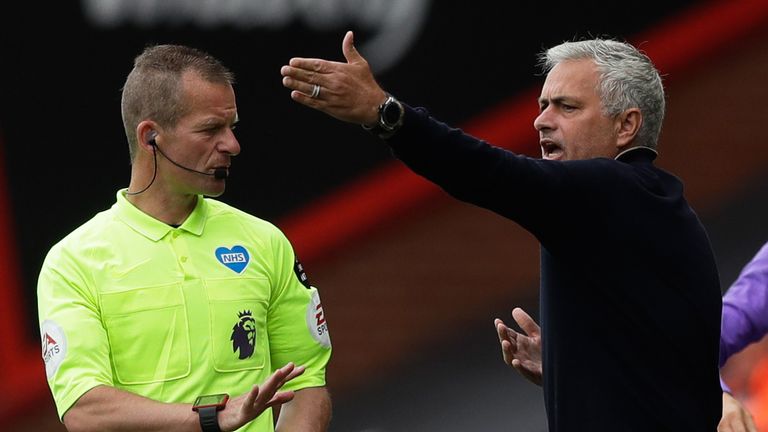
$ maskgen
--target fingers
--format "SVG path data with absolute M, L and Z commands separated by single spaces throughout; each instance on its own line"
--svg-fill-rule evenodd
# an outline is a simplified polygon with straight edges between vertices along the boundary
M 352 31 L 348 31 L 345 35 L 342 44 L 342 51 L 344 56 L 348 63 L 356 63 L 360 62 L 364 60 L 360 54 L 356 49 L 354 45 L 354 36 Z
M 291 362 L 274 372 L 263 384 L 261 388 L 261 393 L 269 396 L 264 396 L 264 398 L 268 397 L 271 398 L 277 391 L 280 388 L 287 382 L 302 374 L 305 370 L 304 366 L 297 367 Z
M 293 66 L 283 66 L 281 69 L 281 74 L 283 77 L 283 82 L 284 86 L 295 89 L 300 90 L 299 86 L 302 85 L 309 89 L 308 94 L 311 93 L 312 85 L 317 84 L 321 85 L 323 84 L 319 73 Z
M 262 387 L 264 391 L 269 391 L 273 394 L 289 380 L 298 375 L 293 373 L 299 370 L 299 374 L 303 372 L 303 367 L 297 368 L 294 363 L 290 362 L 284 366 L 276 370 L 264 383 Z
M 535 337 L 540 334 L 540 327 L 523 309 L 519 308 L 514 308 L 512 312 L 513 318 L 520 327 L 528 336 Z
M 249 407 L 254 407 L 256 403 L 257 398 L 260 392 L 260 389 L 258 385 L 253 385 L 251 390 L 246 394 L 245 399 L 243 403 L 244 406 Z
M 314 84 L 309 84 L 304 82 L 298 81 L 288 77 L 283 77 L 282 83 L 284 87 L 288 88 L 296 92 L 300 93 L 308 98 L 312 98 L 311 96 L 314 90 Z
M 288 66 L 297 71 L 300 71 L 307 74 L 323 74 L 331 72 L 333 68 L 332 65 L 333 62 L 317 58 L 310 58 L 294 57 L 289 60 Z
M 324 103 L 323 97 L 328 91 L 327 87 L 320 86 L 319 93 L 316 97 L 312 97 L 315 85 L 300 81 L 292 78 L 288 76 L 284 76 L 282 82 L 284 87 L 291 89 L 290 97 L 295 101 L 312 108 L 319 109 Z
M 306 367 L 302 366 L 296 367 L 294 363 L 290 362 L 283 367 L 278 369 L 260 385 L 255 385 L 246 393 L 233 399 L 229 405 L 230 409 L 225 409 L 227 416 L 219 416 L 222 422 L 222 430 L 234 430 L 261 414 L 267 408 L 291 401 L 295 395 L 293 391 L 278 391 L 285 383 L 304 373 Z
M 499 318 L 494 321 L 496 327 L 497 335 L 499 339 L 500 343 L 502 343 L 505 341 L 512 343 L 516 342 L 517 337 L 517 333 L 513 330 L 508 328 Z
M 299 367 L 294 367 L 292 371 L 286 376 L 281 385 L 286 383 L 287 382 L 304 373 L 305 369 L 305 366 L 297 366 Z
M 309 58 L 295 57 L 290 59 L 288 65 L 281 68 L 281 75 L 288 77 L 294 80 L 309 84 L 311 94 L 311 85 L 315 84 L 324 85 L 323 75 L 330 74 L 339 68 L 343 63 L 335 62 L 317 58 Z M 354 45 L 354 37 L 352 31 L 348 31 L 343 39 L 342 48 L 343 53 L 348 63 L 359 63 L 365 61 L 356 49 Z M 284 79 L 284 85 L 289 86 Z M 298 90 L 302 89 L 291 87 Z
M 505 340 L 501 344 L 503 360 L 507 365 L 514 366 L 513 363 L 516 359 L 516 345 L 510 342 Z
M 516 333 L 507 328 L 503 321 L 499 319 L 494 320 L 502 352 L 503 359 L 505 363 L 511 366 L 514 360 L 517 349 Z
M 282 392 L 278 392 L 264 405 L 268 408 L 278 405 L 282 405 L 283 404 L 292 401 L 296 394 L 292 391 L 286 391 Z
M 288 363 L 288 364 L 274 372 L 261 386 L 255 385 L 254 387 L 246 399 L 245 403 L 257 409 L 258 405 L 267 403 L 284 383 L 286 380 L 296 369 L 293 363 Z M 301 368 L 301 372 L 303 372 L 303 368 Z
M 266 399 L 271 398 L 278 389 L 291 377 L 291 378 L 303 373 L 304 367 L 296 368 L 294 364 L 290 362 L 283 367 L 275 371 L 261 386 L 255 384 L 246 398 L 245 403 L 246 404 L 254 407 Z M 298 373 L 296 375 L 296 369 L 299 369 Z
M 283 367 L 277 370 L 265 383 L 271 386 L 268 388 L 264 388 L 263 395 L 264 400 L 269 396 L 269 400 L 265 403 L 265 407 L 270 407 L 288 402 L 294 398 L 294 392 L 292 391 L 277 392 L 277 390 L 283 386 L 287 382 L 304 373 L 305 369 L 305 366 L 300 366 L 296 367 L 291 361 Z
M 507 339 L 506 336 L 506 326 L 503 322 L 503 321 L 498 318 L 494 320 L 495 329 L 496 328 L 500 344 L 501 343 Z
M 319 73 L 292 66 L 284 66 L 281 68 L 282 82 L 283 86 L 292 90 L 291 94 L 291 98 L 296 101 L 313 108 L 319 108 L 322 97 L 329 91 L 327 80 Z M 292 59 L 291 63 L 299 63 L 305 59 Z M 319 86 L 319 94 L 314 94 L 315 85 Z M 316 59 L 308 59 L 313 62 Z
M 282 66 L 280 72 L 283 77 L 282 83 L 284 87 L 294 90 L 291 94 L 292 99 L 303 104 L 316 108 L 319 94 L 313 98 L 312 96 L 315 85 L 319 85 L 321 94 L 328 91 L 328 81 L 323 75 L 332 71 L 331 62 L 319 59 L 292 58 L 289 63 L 289 66 Z
M 307 58 L 295 57 L 289 60 L 289 66 L 309 72 L 315 72 L 320 74 L 332 72 L 334 62 L 315 58 Z M 342 52 L 348 63 L 359 63 L 365 60 L 357 50 L 354 44 L 354 35 L 352 31 L 347 31 L 342 42 Z

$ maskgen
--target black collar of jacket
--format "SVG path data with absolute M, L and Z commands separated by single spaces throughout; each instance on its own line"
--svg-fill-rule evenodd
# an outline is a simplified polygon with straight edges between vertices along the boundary
M 615 159 L 626 163 L 630 163 L 638 161 L 645 161 L 649 162 L 654 160 L 658 156 L 658 152 L 654 149 L 648 147 L 640 146 L 636 146 L 623 151 L 618 154 Z

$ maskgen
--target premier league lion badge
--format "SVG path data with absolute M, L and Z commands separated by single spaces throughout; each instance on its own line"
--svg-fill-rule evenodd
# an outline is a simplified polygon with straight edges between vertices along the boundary
M 256 323 L 252 315 L 252 312 L 248 310 L 238 312 L 238 322 L 234 325 L 231 337 L 233 345 L 233 352 L 237 353 L 239 349 L 239 359 L 243 359 L 250 358 L 253 354 L 255 349 L 256 327 Z

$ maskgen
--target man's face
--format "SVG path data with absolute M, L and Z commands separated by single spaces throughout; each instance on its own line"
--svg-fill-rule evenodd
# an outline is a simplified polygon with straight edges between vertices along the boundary
M 240 146 L 232 130 L 238 119 L 234 90 L 230 85 L 207 82 L 196 73 L 184 73 L 183 82 L 185 94 L 184 102 L 187 113 L 180 119 L 175 128 L 163 134 L 162 147 L 167 156 L 179 164 L 198 171 L 212 174 L 218 168 L 229 168 L 232 157 L 240 152 Z M 162 171 L 173 173 L 165 178 L 169 187 L 177 192 L 191 194 L 203 194 L 209 196 L 219 196 L 224 192 L 225 180 L 188 171 L 178 167 L 166 160 Z
M 601 157 L 614 158 L 619 152 L 617 145 L 617 136 L 618 126 L 615 119 L 604 116 L 598 87 L 598 70 L 592 59 L 566 61 L 559 64 L 550 71 L 545 81 L 539 100 L 540 113 L 533 123 L 538 132 L 543 158 L 553 160 L 577 160 Z

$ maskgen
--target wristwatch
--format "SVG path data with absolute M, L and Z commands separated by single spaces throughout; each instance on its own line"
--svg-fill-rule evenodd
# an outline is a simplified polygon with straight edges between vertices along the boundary
M 224 409 L 229 398 L 229 394 L 214 394 L 212 395 L 206 395 L 198 396 L 193 405 L 192 410 L 198 413 L 202 432 L 221 432 L 217 418 L 218 411 Z
M 405 112 L 403 105 L 395 98 L 391 95 L 387 93 L 387 98 L 378 108 L 378 122 L 372 126 L 362 125 L 364 129 L 384 139 L 391 137 L 402 125 Z

